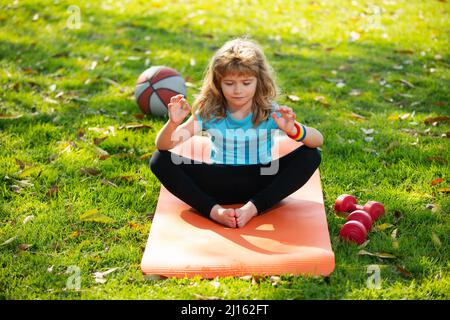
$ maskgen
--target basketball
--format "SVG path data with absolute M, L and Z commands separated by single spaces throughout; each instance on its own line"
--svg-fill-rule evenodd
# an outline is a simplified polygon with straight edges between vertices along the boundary
M 186 95 L 186 88 L 185 81 L 177 71 L 171 68 L 164 66 L 153 66 L 146 70 L 138 77 L 135 92 L 135 99 L 141 111 L 146 114 L 151 114 L 157 116 L 162 116 L 167 115 L 167 107 L 170 101 L 171 97 L 180 94 Z

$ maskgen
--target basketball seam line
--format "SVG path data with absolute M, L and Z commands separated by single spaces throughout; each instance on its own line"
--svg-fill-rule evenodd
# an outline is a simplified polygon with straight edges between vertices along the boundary
M 168 108 L 165 104 L 163 99 L 160 96 L 157 91 L 158 90 L 160 90 L 158 89 L 156 90 L 154 90 L 154 92 L 161 101 L 166 108 L 167 111 L 168 109 Z M 162 89 L 163 89 L 171 91 L 175 93 L 178 93 L 179 95 L 179 92 L 166 88 L 159 88 Z M 149 109 L 151 109 L 150 102 L 149 104 Z M 154 89 L 151 85 L 150 83 L 150 85 L 152 88 L 153 89 Z
M 171 77 L 180 77 L 184 80 L 180 75 L 169 75 L 169 76 L 159 79 L 157 83 L 160 81 L 167 79 Z M 151 77 L 152 78 L 145 80 L 148 81 L 151 86 L 151 82 L 153 79 L 158 73 L 157 73 L 155 74 Z

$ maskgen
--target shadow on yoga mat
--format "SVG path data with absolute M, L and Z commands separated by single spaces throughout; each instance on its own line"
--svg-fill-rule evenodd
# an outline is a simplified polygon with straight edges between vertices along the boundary
M 149 236 L 140 267 L 145 275 L 159 275 L 167 277 L 189 277 L 200 276 L 204 278 L 213 278 L 217 276 L 240 276 L 253 274 L 268 275 L 293 274 L 312 275 L 330 275 L 334 269 L 335 263 L 328 230 L 321 186 L 319 170 L 318 169 L 304 186 L 261 215 L 254 218 L 243 228 L 227 228 L 201 216 L 188 205 L 173 195 L 162 185 Z M 209 162 L 209 141 L 207 137 L 195 136 L 170 151 L 200 161 Z M 282 137 L 274 142 L 280 152 L 279 156 L 273 155 L 274 160 L 302 145 L 286 137 Z M 223 205 L 223 207 L 239 208 L 242 204 Z

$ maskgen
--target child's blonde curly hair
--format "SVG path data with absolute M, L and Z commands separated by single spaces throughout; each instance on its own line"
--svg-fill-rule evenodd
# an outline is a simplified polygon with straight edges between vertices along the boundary
M 257 79 L 257 86 L 251 109 L 253 114 L 252 121 L 255 128 L 259 123 L 266 120 L 270 116 L 272 109 L 272 102 L 276 97 L 279 91 L 274 79 L 275 79 L 273 72 L 260 46 L 253 41 L 246 38 L 236 38 L 225 43 L 214 55 L 210 61 L 205 73 L 202 88 L 200 93 L 193 103 L 192 114 L 199 113 L 201 118 L 205 121 L 209 120 L 214 117 L 219 119 L 226 117 L 226 100 L 221 89 L 221 81 L 227 75 L 234 75 L 255 76 Z

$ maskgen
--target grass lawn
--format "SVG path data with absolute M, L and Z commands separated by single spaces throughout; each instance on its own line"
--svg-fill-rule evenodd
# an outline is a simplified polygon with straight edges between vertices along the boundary
M 0 5 L 0 299 L 192 299 L 216 297 L 223 299 L 450 299 L 449 249 L 450 109 L 449 2 L 436 0 L 310 1 L 222 1 L 34 1 L 7 0 Z M 151 226 L 160 184 L 148 167 L 149 158 L 155 149 L 155 136 L 166 120 L 152 116 L 140 117 L 133 93 L 136 79 L 141 72 L 152 65 L 167 65 L 179 71 L 188 82 L 188 99 L 191 103 L 201 84 L 202 76 L 209 58 L 227 39 L 247 34 L 260 43 L 276 73 L 281 92 L 278 102 L 294 108 L 300 121 L 321 131 L 325 138 L 320 169 L 330 235 L 337 266 L 330 277 L 302 277 L 285 274 L 278 279 L 268 277 L 203 279 L 168 279 L 159 281 L 143 278 L 139 265 Z M 387 214 L 378 221 L 363 247 L 341 241 L 337 235 L 345 220 L 333 212 L 334 199 L 342 193 L 353 193 L 361 201 L 376 200 L 385 203 Z M 381 283 L 377 288 L 368 288 L 372 268 L 379 268 Z M 89 221 L 85 215 L 97 216 L 97 221 Z M 105 271 L 103 279 L 93 275 Z M 361 249 L 374 255 L 361 255 Z

